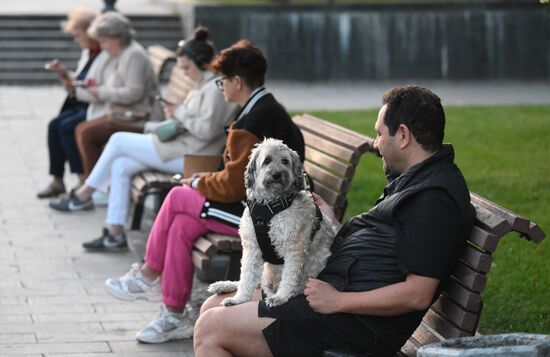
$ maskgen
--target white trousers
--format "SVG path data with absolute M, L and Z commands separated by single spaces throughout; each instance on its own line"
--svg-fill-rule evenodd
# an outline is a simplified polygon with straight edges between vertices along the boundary
M 174 174 L 183 172 L 183 157 L 163 162 L 159 156 L 154 146 L 152 134 L 143 134 L 124 132 L 117 132 L 111 136 L 100 157 L 86 181 L 87 185 L 105 193 L 110 186 L 108 202 L 106 223 L 112 225 L 125 225 L 130 204 L 131 182 L 131 177 L 142 170 L 153 169 Z

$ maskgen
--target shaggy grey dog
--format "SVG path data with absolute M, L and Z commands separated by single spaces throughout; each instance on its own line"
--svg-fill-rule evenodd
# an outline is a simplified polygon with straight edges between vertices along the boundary
M 222 305 L 228 306 L 240 304 L 251 300 L 255 290 L 260 285 L 266 297 L 265 301 L 268 306 L 277 306 L 302 293 L 308 277 L 316 277 L 324 267 L 330 254 L 330 247 L 336 234 L 335 230 L 328 219 L 317 215 L 317 210 L 311 193 L 304 189 L 303 167 L 297 153 L 287 147 L 282 141 L 274 139 L 266 139 L 253 149 L 245 174 L 245 182 L 248 204 L 242 216 L 239 231 L 243 248 L 240 279 L 238 282 L 230 281 L 222 281 L 211 284 L 208 289 L 209 292 L 218 294 L 237 291 L 235 295 L 222 301 Z M 265 262 L 257 237 L 251 213 L 255 203 L 263 204 L 277 202 L 288 197 L 293 198 L 289 207 L 276 214 L 272 217 L 268 227 L 268 234 L 271 245 L 278 256 L 284 259 L 284 264 L 273 264 Z M 312 233 L 316 224 L 318 229 L 312 238 Z

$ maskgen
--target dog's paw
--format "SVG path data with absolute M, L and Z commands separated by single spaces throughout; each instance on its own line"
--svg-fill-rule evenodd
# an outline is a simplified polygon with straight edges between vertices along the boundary
M 221 303 L 221 305 L 226 306 L 232 306 L 241 304 L 248 301 L 248 300 L 235 296 L 233 297 L 225 298 Z
M 236 281 L 219 281 L 214 283 L 213 283 L 208 287 L 207 291 L 212 294 L 218 294 L 218 295 L 237 291 L 238 286 L 238 282 Z
M 270 297 L 267 297 L 265 300 L 266 305 L 270 307 L 280 306 L 288 301 L 288 297 L 274 295 Z

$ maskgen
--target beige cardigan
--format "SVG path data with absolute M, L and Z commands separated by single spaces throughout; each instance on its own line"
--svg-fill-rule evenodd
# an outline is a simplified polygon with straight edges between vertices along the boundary
M 144 48 L 137 41 L 133 41 L 116 57 L 109 57 L 101 63 L 100 67 L 94 70 L 93 77 L 99 85 L 97 96 L 96 98 L 84 89 L 79 88 L 77 96 L 87 101 L 109 105 L 118 105 L 123 106 L 128 110 L 147 113 L 151 111 L 153 103 L 158 92 L 158 86 L 152 65 Z M 86 100 L 86 95 L 95 99 L 96 100 Z
M 157 152 L 163 161 L 179 158 L 186 154 L 211 155 L 218 155 L 222 153 L 226 139 L 225 128 L 237 113 L 238 105 L 226 102 L 224 96 L 217 88 L 215 84 L 215 74 L 204 70 L 201 79 L 189 93 L 183 104 L 177 107 L 173 117 L 180 121 L 186 131 L 169 142 L 161 142 L 156 135 L 153 135 L 153 141 Z
M 87 120 L 95 119 L 104 115 L 108 112 L 105 103 L 100 101 L 94 96 L 89 93 L 85 88 L 77 87 L 75 93 L 76 98 L 81 101 L 87 102 L 89 103 L 86 115 Z M 106 63 L 109 59 L 109 55 L 105 51 L 101 51 L 97 56 L 88 71 L 85 78 L 87 79 L 94 78 L 98 83 L 102 83 L 102 82 L 99 76 L 100 71 L 104 68 Z M 89 57 L 89 51 L 86 49 L 79 63 L 79 68 L 83 67 Z

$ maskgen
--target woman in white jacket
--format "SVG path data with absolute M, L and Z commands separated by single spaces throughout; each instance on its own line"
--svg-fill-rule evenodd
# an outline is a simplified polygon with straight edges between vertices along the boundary
M 135 173 L 148 169 L 154 169 L 169 173 L 182 173 L 184 164 L 183 159 L 184 154 L 220 154 L 225 144 L 226 135 L 225 128 L 236 113 L 238 106 L 226 102 L 222 94 L 217 88 L 215 82 L 216 76 L 207 69 L 214 56 L 214 47 L 208 39 L 208 30 L 199 27 L 190 40 L 182 43 L 177 50 L 178 64 L 190 78 L 197 83 L 189 93 L 183 104 L 178 106 L 167 104 L 165 110 L 167 117 L 177 119 L 180 130 L 176 137 L 163 143 L 156 134 L 140 134 L 125 132 L 115 133 L 110 139 L 96 165 L 82 187 L 75 191 L 67 198 L 56 203 L 52 208 L 65 211 L 87 210 L 94 208 L 91 196 L 95 190 L 105 191 L 110 186 L 107 212 L 106 227 L 99 238 L 83 244 L 85 248 L 92 250 L 119 250 L 127 247 L 124 229 L 130 201 L 130 180 Z

